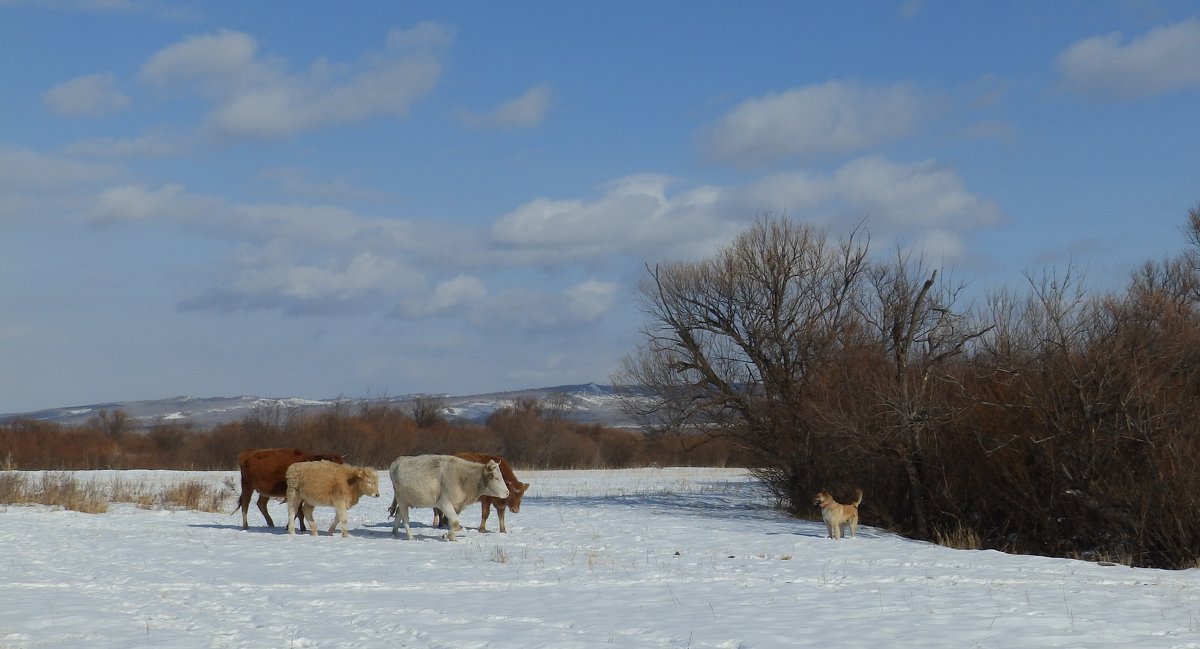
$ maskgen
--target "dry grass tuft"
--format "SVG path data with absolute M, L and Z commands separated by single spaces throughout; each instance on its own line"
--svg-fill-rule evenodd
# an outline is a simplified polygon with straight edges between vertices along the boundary
M 969 550 L 977 550 L 982 549 L 982 540 L 975 530 L 965 527 L 960 524 L 952 530 L 936 530 L 934 536 L 934 542 L 940 545 L 956 549 Z
M 156 503 L 157 498 L 147 485 L 136 483 L 119 477 L 114 479 L 110 485 L 109 492 L 110 502 L 132 503 L 143 509 L 152 509 Z
M 102 489 L 95 481 L 81 482 L 73 476 L 60 473 L 44 473 L 36 480 L 17 472 L 5 471 L 0 473 L 0 504 L 37 504 L 61 507 L 65 509 L 87 513 L 102 513 L 107 511 L 108 501 Z
M 221 486 L 215 485 L 199 480 L 190 480 L 164 488 L 160 495 L 162 506 L 169 508 L 180 508 L 208 512 L 217 512 L 224 511 L 228 494 Z
M 0 472 L 0 504 L 13 504 L 25 502 L 25 493 L 27 489 L 26 485 L 27 481 L 24 475 L 11 471 Z
M 200 480 L 192 480 L 157 488 L 151 485 L 136 483 L 119 477 L 106 484 L 92 479 L 84 482 L 70 474 L 47 472 L 38 475 L 12 471 L 0 471 L 0 505 L 21 505 L 38 504 L 87 513 L 105 513 L 112 502 L 132 503 L 142 508 L 188 509 L 209 512 L 224 512 L 229 495 L 226 485 L 208 483 Z

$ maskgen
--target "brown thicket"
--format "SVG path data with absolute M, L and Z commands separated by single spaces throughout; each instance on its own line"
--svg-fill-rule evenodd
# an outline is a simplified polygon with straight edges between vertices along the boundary
M 496 411 L 484 425 L 454 423 L 439 415 L 427 418 L 423 427 L 411 412 L 382 402 L 339 402 L 318 413 L 292 416 L 278 407 L 256 410 L 239 421 L 204 430 L 164 422 L 136 432 L 124 413 L 119 412 L 73 427 L 21 419 L 0 427 L 0 468 L 66 470 L 89 469 L 135 469 L 236 470 L 236 455 L 247 448 L 290 446 L 336 452 L 355 464 L 385 468 L 399 455 L 469 451 L 504 455 L 518 468 L 539 469 L 636 467 L 653 465 L 744 466 L 749 459 L 728 444 L 690 452 L 671 440 L 648 439 L 639 432 L 571 421 L 567 413 L 553 403 L 529 399 Z M 124 421 L 122 433 L 114 436 L 104 422 Z
M 640 295 L 648 317 L 643 345 L 626 359 L 613 383 L 630 385 L 626 408 L 662 439 L 675 435 L 725 441 L 752 454 L 756 471 L 790 510 L 812 516 L 811 495 L 822 489 L 849 499 L 856 488 L 864 489 L 863 521 L 926 540 L 968 534 L 984 547 L 1057 556 L 1105 558 L 1135 565 L 1191 568 L 1200 556 L 1200 344 L 1200 211 L 1191 211 L 1186 233 L 1191 248 L 1179 257 L 1144 265 L 1120 294 L 1090 295 L 1074 270 L 1030 278 L 1024 291 L 996 291 L 980 304 L 961 304 L 962 285 L 947 281 L 920 259 L 901 253 L 872 262 L 860 232 L 833 243 L 808 227 L 768 216 L 713 259 L 651 268 Z

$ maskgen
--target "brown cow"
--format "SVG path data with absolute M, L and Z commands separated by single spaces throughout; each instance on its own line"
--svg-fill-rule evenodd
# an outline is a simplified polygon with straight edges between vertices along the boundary
M 285 498 L 287 493 L 286 471 L 291 464 L 302 461 L 329 460 L 340 464 L 345 462 L 339 454 L 316 454 L 293 448 L 271 448 L 269 449 L 249 449 L 239 454 L 238 461 L 241 477 L 241 493 L 239 497 L 239 506 L 241 510 L 244 530 L 248 529 L 248 511 L 251 498 L 254 491 L 260 492 L 257 504 L 269 527 L 275 527 L 267 508 L 267 503 L 270 497 Z M 303 518 L 299 521 L 301 532 L 306 530 Z
M 506 533 L 505 514 L 506 508 L 514 513 L 519 512 L 523 496 L 530 485 L 519 481 L 508 462 L 500 456 L 480 453 L 467 452 L 455 453 L 455 456 L 474 462 L 485 464 L 489 461 L 494 461 L 498 463 L 505 483 L 509 490 L 509 496 L 505 498 L 499 498 L 484 494 L 478 499 L 481 504 L 481 522 L 479 528 L 479 532 L 486 532 L 486 522 L 490 513 L 490 507 L 494 505 L 498 515 L 501 533 Z M 445 521 L 441 511 L 434 508 L 434 527 L 438 526 Z

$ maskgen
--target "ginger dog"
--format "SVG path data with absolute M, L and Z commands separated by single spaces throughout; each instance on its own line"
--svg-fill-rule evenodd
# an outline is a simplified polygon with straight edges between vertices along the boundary
M 838 504 L 828 492 L 821 492 L 814 496 L 813 504 L 821 507 L 823 520 L 827 528 L 829 539 L 843 539 L 842 525 L 848 525 L 850 530 L 850 538 L 855 537 L 858 520 L 858 506 L 862 501 L 862 490 L 857 489 L 857 499 L 851 504 Z

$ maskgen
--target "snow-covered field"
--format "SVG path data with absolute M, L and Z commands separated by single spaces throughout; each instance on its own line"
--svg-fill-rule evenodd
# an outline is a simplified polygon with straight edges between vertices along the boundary
M 37 506 L 0 506 L 0 647 L 521 647 L 711 647 L 738 648 L 812 647 L 1200 647 L 1200 571 L 1149 570 L 981 551 L 956 551 L 861 528 L 857 540 L 828 541 L 821 524 L 788 518 L 770 508 L 766 494 L 740 469 L 649 469 L 612 471 L 519 472 L 532 486 L 521 513 L 508 516 L 509 534 L 466 532 L 455 542 L 442 541 L 427 510 L 414 511 L 416 542 L 393 538 L 387 512 L 391 485 L 381 471 L 381 499 L 365 499 L 350 512 L 351 536 L 289 537 L 284 528 L 268 529 L 252 506 L 250 531 L 240 530 L 240 515 L 138 509 L 132 505 L 113 505 L 106 514 L 85 514 Z M 163 483 L 201 478 L 220 485 L 234 473 L 80 472 L 79 478 Z M 327 529 L 333 510 L 318 508 L 317 523 Z M 480 508 L 471 506 L 463 523 L 477 526 Z M 276 522 L 287 518 L 283 504 L 271 504 Z

